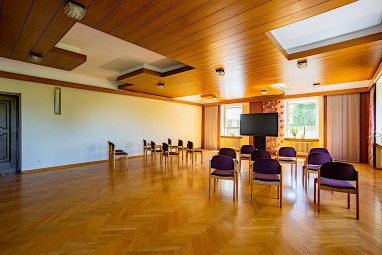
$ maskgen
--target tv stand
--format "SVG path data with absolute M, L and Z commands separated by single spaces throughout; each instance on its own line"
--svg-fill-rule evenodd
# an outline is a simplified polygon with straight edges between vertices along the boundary
M 257 150 L 266 150 L 266 136 L 253 136 L 253 143 Z

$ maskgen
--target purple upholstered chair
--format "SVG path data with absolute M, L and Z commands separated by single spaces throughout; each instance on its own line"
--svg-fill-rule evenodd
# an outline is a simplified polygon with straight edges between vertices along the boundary
M 183 141 L 182 140 L 178 140 L 178 152 L 179 154 L 181 150 L 182 154 L 182 160 L 183 162 L 183 157 L 184 151 L 187 151 L 187 147 L 184 147 Z
M 214 193 L 215 191 L 215 183 L 216 179 L 233 180 L 234 184 L 233 193 L 233 198 L 234 202 L 236 197 L 238 193 L 238 176 L 236 168 L 236 165 L 232 157 L 224 155 L 214 155 L 210 162 L 209 173 L 209 198 L 210 196 L 210 185 L 211 187 L 210 180 L 214 178 Z
M 304 183 L 306 190 L 308 185 L 307 181 L 308 175 L 308 174 L 312 173 L 317 174 L 318 172 L 318 168 L 323 164 L 328 162 L 332 162 L 332 160 L 331 156 L 327 153 L 310 153 L 306 159 L 303 168 L 303 185 Z
M 203 151 L 201 150 L 195 150 L 194 147 L 193 142 L 189 141 L 188 141 L 187 145 L 186 158 L 186 162 L 188 162 L 188 155 L 189 153 L 192 161 L 192 165 L 194 162 L 194 154 L 195 156 L 195 163 L 197 159 L 197 153 L 200 153 L 201 155 L 201 164 L 203 160 Z
M 160 145 L 156 145 L 155 142 L 151 141 L 151 147 L 150 152 L 151 150 L 150 156 L 151 154 L 151 159 L 152 161 L 154 155 L 154 160 L 156 160 L 156 156 L 158 152 L 159 154 L 161 162 L 162 160 L 162 148 L 161 150 Z
M 148 141 L 144 140 L 143 141 L 143 149 L 144 157 L 147 158 L 148 151 L 151 151 L 151 145 L 146 142 Z
M 109 141 L 108 140 L 109 154 L 109 165 L 110 163 L 115 171 L 115 162 L 116 158 L 119 158 L 120 162 L 120 163 L 121 168 L 123 163 L 125 168 L 126 169 L 128 165 L 128 153 L 124 152 L 123 150 L 119 150 L 115 149 L 115 144 Z
M 316 203 L 316 184 L 318 184 L 318 212 L 320 212 L 320 190 L 327 190 L 341 192 L 348 194 L 348 199 L 347 208 L 350 209 L 350 194 L 356 194 L 356 219 L 359 220 L 359 188 L 358 173 L 355 169 L 353 165 L 345 163 L 337 162 L 329 162 L 323 164 L 318 170 L 318 178 L 315 178 L 314 185 L 314 203 Z M 350 181 L 355 182 L 355 186 L 349 182 Z
M 239 159 L 240 167 L 241 169 L 241 161 L 244 160 L 249 160 L 250 162 L 250 157 L 252 152 L 256 150 L 256 147 L 252 145 L 243 145 L 240 150 Z
M 263 158 L 271 158 L 271 154 L 268 151 L 264 150 L 256 150 L 252 152 L 249 161 L 249 184 L 250 182 L 250 175 L 253 163 L 256 159 Z
M 167 163 L 167 159 L 173 157 L 177 157 L 178 161 L 178 168 L 179 166 L 179 153 L 177 152 L 172 152 L 169 145 L 165 143 L 162 143 L 162 158 L 166 159 L 165 160 L 165 164 Z M 161 161 L 162 163 L 162 160 Z
M 281 147 L 278 152 L 277 156 L 277 160 L 282 164 L 291 164 L 291 173 L 292 175 L 293 165 L 295 165 L 295 178 L 297 178 L 297 154 L 296 150 L 292 147 Z
M 328 150 L 325 148 L 313 148 L 309 151 L 309 155 L 311 153 L 327 153 L 329 154 Z
M 269 158 L 258 158 L 253 164 L 253 171 L 251 171 L 251 203 L 253 203 L 253 183 L 261 184 L 274 185 L 278 185 L 278 195 L 280 199 L 280 209 L 282 206 L 282 173 L 280 164 L 277 160 Z

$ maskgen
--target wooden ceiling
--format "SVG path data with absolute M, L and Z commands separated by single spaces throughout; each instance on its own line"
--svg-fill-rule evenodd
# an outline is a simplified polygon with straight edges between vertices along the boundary
M 278 83 L 283 83 L 290 87 L 309 87 L 314 83 L 319 82 L 323 85 L 327 85 L 371 79 L 382 59 L 382 39 L 354 46 L 309 56 L 307 69 L 297 69 L 296 60 L 288 60 L 266 35 L 268 31 L 296 22 L 350 3 L 355 0 L 222 0 L 218 1 L 207 0 L 75 0 L 87 8 L 87 14 L 80 22 L 89 26 L 181 62 L 196 69 L 166 77 L 144 75 L 130 78 L 128 90 L 170 97 L 178 97 L 202 94 L 215 94 L 221 99 L 249 98 L 259 96 L 262 89 L 267 89 L 270 95 L 281 94 L 280 90 L 275 90 L 267 85 Z M 0 56 L 25 61 L 30 52 L 45 55 L 53 49 L 56 44 L 73 25 L 75 21 L 67 17 L 63 11 L 66 0 L 0 0 L 1 11 L 0 30 Z M 224 67 L 226 75 L 222 77 L 215 75 L 216 67 Z M 165 88 L 159 90 L 156 85 L 160 81 L 165 82 Z

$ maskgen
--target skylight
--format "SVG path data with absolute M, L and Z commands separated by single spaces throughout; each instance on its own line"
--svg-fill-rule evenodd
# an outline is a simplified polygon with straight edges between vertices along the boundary
M 361 0 L 333 10 L 280 28 L 270 31 L 275 38 L 288 54 L 290 54 L 316 48 L 343 41 L 349 40 L 368 35 L 382 32 L 382 0 Z

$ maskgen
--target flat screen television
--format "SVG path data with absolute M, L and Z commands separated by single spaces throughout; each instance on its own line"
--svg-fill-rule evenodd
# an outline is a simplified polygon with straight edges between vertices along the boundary
M 278 137 L 278 113 L 255 113 L 253 114 L 240 114 L 240 135 L 259 136 L 271 136 Z

